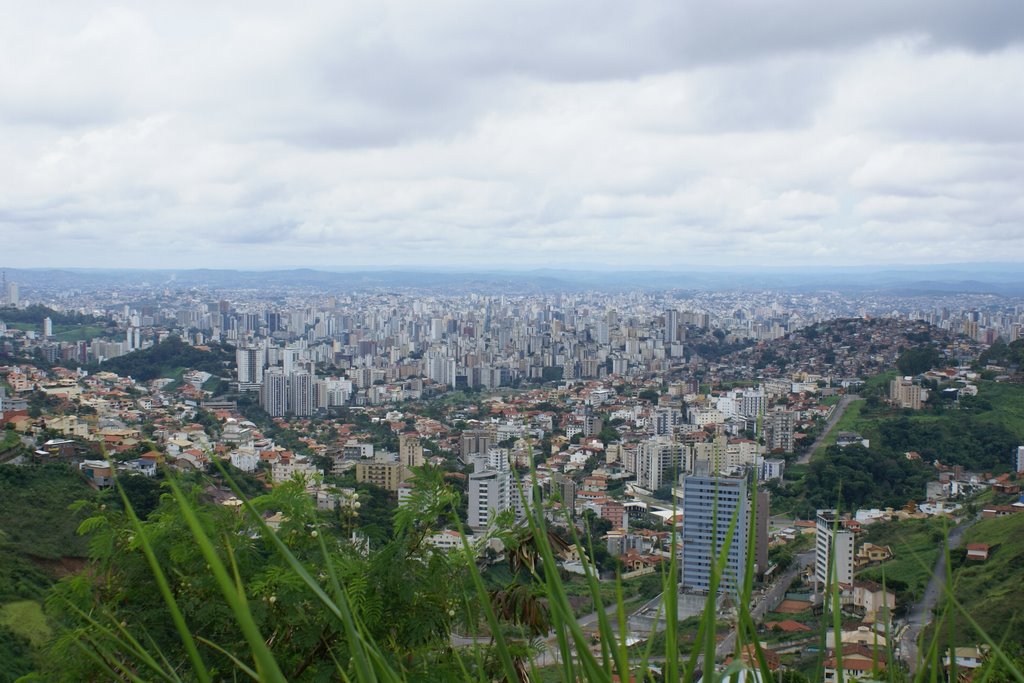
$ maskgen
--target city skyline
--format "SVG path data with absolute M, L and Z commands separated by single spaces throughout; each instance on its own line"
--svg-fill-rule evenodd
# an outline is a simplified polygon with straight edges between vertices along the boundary
M 841 8 L 792 1 L 769 7 L 743 1 L 723 8 L 686 3 L 549 7 L 535 3 L 425 6 L 413 3 L 313 3 L 297 14 L 275 5 L 225 5 L 212 12 L 194 7 L 82 3 L 55 13 L 44 6 L 19 6 L 0 32 L 0 58 L 19 67 L 0 75 L 0 151 L 8 162 L 1 171 L 0 238 L 8 265 L 26 267 L 190 267 L 527 266 L 584 268 L 595 262 L 619 266 L 872 264 L 1024 261 L 1024 162 L 1019 122 L 1024 110 L 1018 75 L 1024 71 L 1024 7 L 993 1 L 968 6 L 952 2 L 866 3 Z

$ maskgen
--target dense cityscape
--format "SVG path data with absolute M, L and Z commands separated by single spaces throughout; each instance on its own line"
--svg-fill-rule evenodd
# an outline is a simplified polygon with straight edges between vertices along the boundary
M 0 533 L 0 683 L 214 683 L 218 681 L 396 683 L 1024 683 L 1024 89 L 1024 3 L 1013 0 L 836 3 L 674 0 L 534 2 L 376 0 L 186 3 L 7 3 L 0 27 Z
M 486 579 L 516 551 L 508 536 L 541 513 L 565 541 L 556 561 L 562 574 L 623 583 L 636 601 L 625 622 L 627 639 L 643 643 L 666 628 L 656 609 L 667 585 L 674 585 L 680 624 L 703 613 L 709 593 L 726 623 L 742 595 L 769 638 L 764 649 L 784 669 L 808 672 L 802 634 L 834 584 L 843 608 L 847 677 L 877 668 L 878 653 L 867 647 L 867 665 L 855 659 L 870 639 L 889 642 L 900 667 L 919 668 L 916 640 L 939 596 L 933 588 L 878 569 L 908 559 L 890 538 L 935 531 L 937 519 L 1003 518 L 1024 509 L 1015 475 L 1024 468 L 1018 423 L 979 426 L 970 421 L 996 386 L 1018 387 L 1024 300 L 1004 296 L 762 291 L 663 291 L 472 294 L 405 291 L 319 291 L 306 287 L 261 291 L 163 284 L 67 292 L 63 297 L 24 287 L 5 272 L 0 324 L 0 413 L 7 430 L 0 456 L 5 467 L 65 466 L 100 496 L 128 476 L 134 502 L 147 507 L 166 476 L 211 476 L 202 497 L 224 507 L 242 504 L 219 477 L 220 466 L 249 482 L 250 492 L 299 486 L 317 513 L 339 525 L 351 545 L 371 554 L 390 543 L 390 511 L 415 506 L 431 484 L 457 493 L 456 518 L 428 523 L 422 543 L 434 553 L 460 554 L 471 547 Z M 970 436 L 984 428 L 985 447 L 965 449 L 942 434 L 913 432 L 906 420 L 916 414 L 955 417 Z M 476 625 L 467 621 L 449 636 L 475 646 Z M 716 577 L 712 568 L 732 523 L 731 547 Z M 825 681 L 838 675 L 834 644 L 823 661 Z M 724 633 L 714 651 L 727 659 L 738 634 Z M 283 508 L 262 513 L 272 529 L 290 520 Z M 595 615 L 581 602 L 577 616 L 582 628 L 595 628 Z M 539 656 L 550 657 L 555 635 Z M 984 644 L 964 641 L 963 652 Z

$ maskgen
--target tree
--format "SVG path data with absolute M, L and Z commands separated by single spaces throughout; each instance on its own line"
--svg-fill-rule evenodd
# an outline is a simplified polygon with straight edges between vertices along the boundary
M 656 404 L 660 396 L 659 392 L 654 389 L 645 389 L 640 391 L 638 395 L 639 398 L 649 401 Z
M 344 625 L 291 566 L 295 560 L 331 601 L 344 601 L 367 641 L 378 643 L 391 659 L 390 667 L 417 674 L 422 681 L 455 666 L 448 645 L 456 606 L 465 604 L 466 556 L 429 552 L 421 541 L 436 522 L 436 514 L 449 503 L 442 492 L 410 501 L 417 507 L 396 521 L 394 539 L 365 553 L 345 541 L 323 513 L 318 511 L 300 481 L 287 482 L 251 501 L 251 510 L 236 511 L 205 501 L 202 490 L 210 483 L 199 473 L 196 486 L 179 480 L 180 494 L 163 497 L 158 508 L 135 527 L 120 507 L 88 501 L 77 507 L 89 513 L 79 530 L 90 538 L 91 568 L 58 586 L 48 605 L 49 615 L 61 625 L 64 634 L 47 648 L 42 677 L 53 681 L 107 680 L 110 669 L 133 671 L 135 678 L 150 679 L 164 661 L 168 670 L 189 665 L 180 634 L 172 624 L 165 601 L 153 586 L 152 569 L 140 548 L 144 538 L 170 583 L 169 588 L 190 632 L 201 636 L 200 654 L 216 681 L 229 678 L 238 668 L 227 652 L 246 660 L 247 639 L 225 596 L 237 590 L 232 583 L 221 586 L 197 540 L 199 534 L 214 547 L 218 558 L 230 566 L 244 592 L 249 615 L 287 680 L 327 680 L 337 677 L 336 661 L 346 668 L 352 652 Z M 112 629 L 146 644 L 145 653 L 109 639 Z M 271 513 L 279 513 L 280 527 L 274 532 L 259 521 Z M 202 531 L 191 529 L 189 515 Z M 345 586 L 343 595 L 335 590 L 335 585 Z
M 928 346 L 905 350 L 897 360 L 897 367 L 900 373 L 905 376 L 914 376 L 926 372 L 939 364 L 940 358 L 938 351 L 935 347 Z

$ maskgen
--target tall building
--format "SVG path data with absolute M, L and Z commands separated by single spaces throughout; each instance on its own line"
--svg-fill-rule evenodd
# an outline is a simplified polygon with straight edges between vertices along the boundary
M 766 441 L 769 451 L 781 450 L 785 452 L 793 452 L 793 438 L 795 421 L 794 412 L 778 409 L 772 411 L 765 416 L 764 426 Z
M 517 521 L 524 519 L 532 499 L 532 487 L 529 482 L 517 482 L 511 469 L 503 449 L 493 449 L 487 454 L 473 456 L 474 471 L 469 477 L 468 526 L 477 531 L 485 530 L 493 521 L 495 516 L 509 509 L 513 509 Z
M 557 489 L 561 499 L 563 507 L 569 515 L 570 519 L 575 517 L 576 513 L 576 495 L 577 487 L 575 482 L 572 477 L 562 473 L 556 472 L 551 483 L 552 490 Z
M 6 291 L 3 292 L 6 305 L 13 306 L 18 306 L 20 302 L 19 289 L 18 284 L 14 282 L 6 282 Z
M 418 434 L 414 433 L 408 433 L 399 435 L 399 460 L 405 468 L 420 467 L 424 465 L 424 452 Z
M 655 436 L 672 436 L 673 432 L 673 427 L 681 421 L 681 413 L 673 408 L 669 407 L 658 407 L 653 411 L 652 420 L 652 431 Z
M 890 399 L 893 404 L 900 408 L 906 408 L 917 410 L 922 409 L 922 401 L 926 399 L 927 395 L 927 391 L 914 384 L 912 377 L 897 377 L 890 381 Z
M 471 528 L 477 531 L 486 529 L 496 515 L 510 508 L 511 492 L 511 473 L 506 469 L 494 469 L 487 466 L 478 458 L 475 470 L 469 477 L 468 523 Z
M 648 440 L 637 445 L 636 455 L 634 460 L 635 470 L 638 485 L 653 491 L 667 484 L 675 484 L 679 475 L 687 471 L 687 448 L 684 444 L 663 440 Z
M 684 590 L 706 592 L 710 590 L 711 569 L 719 554 L 725 546 L 730 527 L 734 519 L 736 523 L 731 541 L 728 546 L 726 565 L 718 587 L 719 592 L 740 593 L 744 586 L 748 535 L 750 531 L 746 478 L 717 477 L 702 473 L 688 476 L 683 480 L 683 563 L 682 586 Z
M 294 348 L 289 348 L 282 349 L 281 354 L 282 367 L 285 375 L 289 375 L 298 370 L 299 354 L 299 350 Z
M 401 483 L 408 478 L 408 472 L 398 460 L 393 460 L 394 454 L 379 454 L 370 462 L 356 462 L 355 473 L 356 481 L 360 483 L 371 483 L 392 492 L 397 492 Z
M 770 493 L 766 490 L 758 490 L 756 494 L 756 509 L 754 515 L 754 539 L 755 569 L 757 574 L 761 576 L 769 567 L 769 553 Z
M 45 317 L 43 321 L 42 328 L 42 335 L 47 338 L 53 336 L 53 325 L 51 317 Z
M 460 459 L 464 464 L 468 464 L 472 461 L 472 456 L 483 453 L 487 453 L 496 443 L 496 431 L 492 429 L 475 429 L 463 431 L 460 440 Z
M 1019 473 L 1024 473 L 1024 446 L 1018 446 L 1016 453 L 1015 466 L 1016 464 L 1016 471 Z
M 249 348 L 239 347 L 236 351 L 236 359 L 238 383 L 243 389 L 261 384 L 263 380 L 264 364 L 264 350 L 260 348 Z
M 739 397 L 739 411 L 741 415 L 748 417 L 756 417 L 764 414 L 767 403 L 767 398 L 762 388 L 755 389 L 745 389 Z
M 316 408 L 316 396 L 314 382 L 314 376 L 307 372 L 293 372 L 288 377 L 288 399 L 287 412 L 298 417 L 308 417 L 314 415 Z
M 270 368 L 265 374 L 263 383 L 260 389 L 260 403 L 264 410 L 272 417 L 283 417 L 288 410 L 288 379 L 281 368 Z
M 834 566 L 831 570 L 831 577 L 840 584 L 852 584 L 854 563 L 854 532 L 846 528 L 847 518 L 839 515 L 835 509 L 817 511 L 816 526 L 815 584 L 825 588 L 829 586 L 831 554 L 835 550 Z
M 679 314 L 677 310 L 673 309 L 668 309 L 665 313 L 665 325 L 664 340 L 667 344 L 676 343 L 679 339 L 678 331 L 679 325 Z

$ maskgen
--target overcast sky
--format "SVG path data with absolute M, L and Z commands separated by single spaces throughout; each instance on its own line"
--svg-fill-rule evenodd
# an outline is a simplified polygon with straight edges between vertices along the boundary
M 80 1 L 0 4 L 0 266 L 230 267 L 394 265 L 447 266 L 655 266 L 729 264 L 772 265 L 1024 261 L 1024 4 L 1018 0 L 833 2 L 481 1 L 177 2 L 111 4 Z

